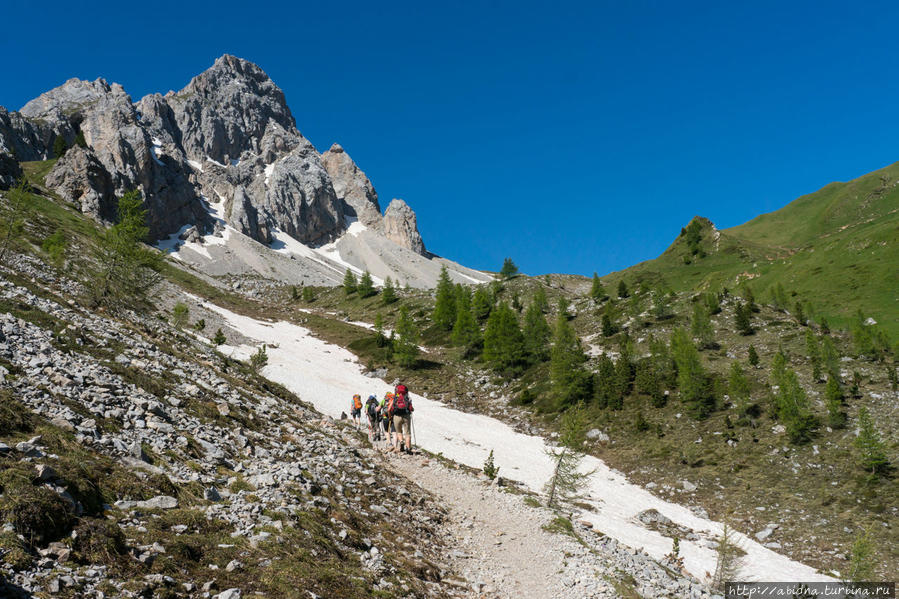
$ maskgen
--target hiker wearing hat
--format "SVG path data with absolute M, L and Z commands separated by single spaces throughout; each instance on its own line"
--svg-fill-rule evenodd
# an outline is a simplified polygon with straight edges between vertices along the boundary
M 412 413 L 414 410 L 408 390 L 404 384 L 400 383 L 395 387 L 394 400 L 392 406 L 392 413 L 394 425 L 396 432 L 393 449 L 396 454 L 403 450 L 410 455 L 412 452 L 412 437 L 411 433 L 412 419 Z
M 392 416 L 390 412 L 390 408 L 393 402 L 394 394 L 389 392 L 387 392 L 380 402 L 378 409 L 382 426 L 384 431 L 384 436 L 387 448 L 392 447 L 391 433 L 394 429 L 393 425 Z

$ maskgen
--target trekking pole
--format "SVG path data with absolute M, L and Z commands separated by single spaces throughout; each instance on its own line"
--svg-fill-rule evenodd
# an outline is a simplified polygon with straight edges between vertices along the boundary
M 414 420 L 415 419 L 410 416 L 410 424 L 412 432 L 414 446 L 418 447 L 416 435 L 415 436 Z

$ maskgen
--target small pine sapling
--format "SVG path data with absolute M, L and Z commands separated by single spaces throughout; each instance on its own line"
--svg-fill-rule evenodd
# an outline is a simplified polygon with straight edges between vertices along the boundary
M 494 480 L 498 475 L 500 468 L 495 466 L 494 459 L 494 453 L 493 449 L 491 449 L 483 467 L 483 472 L 490 480 Z
M 755 345 L 750 345 L 748 351 L 748 364 L 754 368 L 758 367 L 760 361 L 759 356 L 754 346 Z
M 250 367 L 255 372 L 259 372 L 268 362 L 268 358 L 265 344 L 262 344 L 254 354 L 250 356 Z
M 212 340 L 214 345 L 218 346 L 219 345 L 225 344 L 227 340 L 221 328 L 218 328 Z
M 859 432 L 853 443 L 858 451 L 858 464 L 864 470 L 870 472 L 872 477 L 876 478 L 880 474 L 887 472 L 890 466 L 886 453 L 886 447 L 878 431 L 874 426 L 867 408 L 863 407 L 858 412 L 858 422 Z

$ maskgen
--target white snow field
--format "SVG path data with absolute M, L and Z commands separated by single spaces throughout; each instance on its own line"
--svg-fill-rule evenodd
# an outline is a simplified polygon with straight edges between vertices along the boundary
M 307 329 L 287 322 L 265 322 L 237 314 L 204 301 L 206 308 L 221 315 L 231 327 L 246 337 L 267 344 L 268 364 L 261 372 L 268 378 L 285 386 L 325 414 L 336 417 L 349 412 L 353 393 L 381 396 L 393 387 L 386 382 L 364 376 L 362 367 L 350 351 L 313 337 Z M 634 516 L 645 510 L 654 509 L 673 521 L 696 532 L 700 538 L 695 542 L 681 539 L 680 550 L 686 569 L 700 580 L 706 580 L 706 573 L 714 573 L 716 557 L 711 540 L 722 532 L 720 523 L 698 517 L 685 507 L 659 498 L 612 470 L 601 460 L 588 456 L 584 461 L 584 471 L 593 470 L 586 496 L 596 511 L 586 511 L 576 516 L 592 522 L 595 529 L 633 548 L 641 548 L 657 560 L 671 551 L 672 540 L 644 527 Z M 546 444 L 542 438 L 518 433 L 501 421 L 481 415 L 463 413 L 413 393 L 415 443 L 423 448 L 480 470 L 491 448 L 503 477 L 522 482 L 534 491 L 540 491 L 551 472 L 551 461 L 545 452 Z M 831 579 L 812 568 L 766 548 L 745 535 L 738 535 L 741 547 L 747 552 L 739 580 L 776 581 L 826 581 Z M 239 359 L 247 359 L 258 347 L 245 345 L 237 347 L 222 345 L 221 350 Z

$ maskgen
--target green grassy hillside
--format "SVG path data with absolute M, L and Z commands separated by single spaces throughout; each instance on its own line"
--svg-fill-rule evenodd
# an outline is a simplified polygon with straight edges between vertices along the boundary
M 899 338 L 899 180 L 899 162 L 847 183 L 833 183 L 816 192 L 799 198 L 780 210 L 760 216 L 740 226 L 718 231 L 705 219 L 694 219 L 698 241 L 691 242 L 687 228 L 661 256 L 605 277 L 604 282 L 624 280 L 630 285 L 644 283 L 652 287 L 665 286 L 677 291 L 734 288 L 744 282 L 750 285 L 756 297 L 764 298 L 780 283 L 790 296 L 797 296 L 810 303 L 814 313 L 839 326 L 846 326 L 858 310 L 874 318 L 894 340 Z

